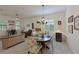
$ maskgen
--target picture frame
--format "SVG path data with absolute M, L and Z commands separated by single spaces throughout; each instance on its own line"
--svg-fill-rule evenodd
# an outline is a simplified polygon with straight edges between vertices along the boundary
M 79 30 L 79 15 L 75 17 L 74 20 L 74 28 L 75 30 Z
M 74 16 L 72 14 L 68 19 L 68 23 L 72 23 L 74 18 Z
M 58 21 L 58 25 L 61 25 L 61 21 Z
M 73 34 L 73 25 L 69 25 L 68 28 L 68 32 L 72 34 Z
M 34 29 L 34 23 L 32 23 L 32 29 Z

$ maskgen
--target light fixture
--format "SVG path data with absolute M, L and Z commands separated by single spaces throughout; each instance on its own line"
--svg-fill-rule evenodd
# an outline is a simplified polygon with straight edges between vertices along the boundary
M 42 24 L 40 23 L 44 24 L 48 23 L 45 19 L 44 12 L 45 14 L 45 10 L 43 9 L 45 9 L 45 5 L 42 5 L 42 15 L 41 19 L 36 22 L 38 23 Z
M 42 19 L 44 19 L 44 5 L 42 5 Z
M 42 16 L 41 21 L 43 25 L 44 23 L 44 5 L 42 5 Z
M 42 24 L 46 24 L 47 22 L 45 19 L 45 14 L 44 16 L 45 10 L 45 5 L 42 5 L 42 19 L 41 20 Z

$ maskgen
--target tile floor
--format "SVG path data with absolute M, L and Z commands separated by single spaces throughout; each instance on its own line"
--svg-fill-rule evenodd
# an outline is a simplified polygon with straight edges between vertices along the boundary
M 51 44 L 49 44 L 50 49 L 48 50 L 47 48 L 46 50 L 45 49 L 43 54 L 72 54 L 72 51 L 69 48 L 65 42 L 57 42 L 54 39 L 52 39 L 53 40 L 53 42 L 51 42 Z M 53 44 L 53 45 L 52 44 Z
M 66 42 L 59 43 L 61 42 L 57 42 L 53 39 L 52 38 L 53 42 L 52 40 L 50 44 L 47 45 L 51 48 L 49 49 L 44 49 L 43 55 L 44 54 L 71 54 L 72 53 L 70 49 L 68 48 L 67 44 L 64 43 Z M 0 54 L 27 54 L 26 46 L 26 42 L 21 43 L 6 50 L 2 49 L 1 48 L 1 40 L 0 42 Z
M 66 42 L 56 42 L 54 39 L 53 42 L 53 54 L 72 54 L 72 52 L 68 46 L 67 46 Z

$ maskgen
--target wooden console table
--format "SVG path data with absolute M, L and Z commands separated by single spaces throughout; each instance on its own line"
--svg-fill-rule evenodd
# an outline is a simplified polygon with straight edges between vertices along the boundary
M 6 36 L 3 40 L 2 38 L 2 43 L 3 49 L 6 49 L 10 47 L 15 45 L 24 41 L 24 35 L 22 34 L 20 35 L 15 35 L 7 37 Z

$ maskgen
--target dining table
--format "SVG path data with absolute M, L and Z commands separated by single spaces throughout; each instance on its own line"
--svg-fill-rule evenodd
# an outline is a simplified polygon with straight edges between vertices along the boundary
M 42 47 L 42 50 L 44 48 L 48 49 L 51 48 L 47 45 L 47 41 L 48 43 L 50 41 L 52 37 L 49 35 L 46 34 L 39 36 L 37 40 L 37 42 L 41 43 Z

